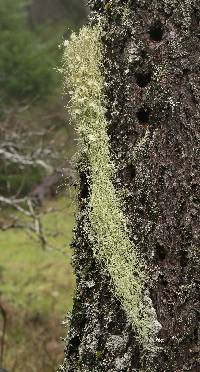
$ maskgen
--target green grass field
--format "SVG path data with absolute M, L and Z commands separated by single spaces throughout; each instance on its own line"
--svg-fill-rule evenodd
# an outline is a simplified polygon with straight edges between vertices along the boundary
M 69 246 L 71 240 L 74 221 L 74 204 L 68 197 L 63 197 L 45 204 L 45 211 L 50 207 L 57 208 L 55 212 L 44 215 L 43 222 L 46 232 L 57 234 L 53 237 L 49 237 L 50 248 L 44 250 L 34 236 L 30 237 L 25 231 L 13 229 L 0 233 L 0 299 L 6 311 L 8 319 L 4 357 L 4 367 L 11 371 L 21 372 L 42 371 L 54 371 L 63 357 L 63 346 L 59 341 L 59 337 L 64 336 L 66 331 L 60 324 L 65 314 L 71 310 L 72 306 L 75 281 L 71 264 L 71 250 Z

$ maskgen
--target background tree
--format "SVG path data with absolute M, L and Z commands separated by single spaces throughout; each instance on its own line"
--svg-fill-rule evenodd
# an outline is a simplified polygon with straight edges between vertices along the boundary
M 78 167 L 80 177 L 79 208 L 74 244 L 74 261 L 77 277 L 77 287 L 66 354 L 66 359 L 62 371 L 164 371 L 198 371 L 200 367 L 199 353 L 200 349 L 200 310 L 198 273 L 200 268 L 198 215 L 199 211 L 199 88 L 198 83 L 199 65 L 199 15 L 200 7 L 198 1 L 155 0 L 133 1 L 116 1 L 90 1 L 92 26 L 83 29 L 78 37 L 73 35 L 67 44 L 64 59 L 64 71 L 66 83 L 73 92 L 70 107 L 79 135 L 80 153 Z

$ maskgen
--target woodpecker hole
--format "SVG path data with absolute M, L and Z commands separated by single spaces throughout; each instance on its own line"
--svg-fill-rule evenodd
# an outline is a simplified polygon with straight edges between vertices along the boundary
M 162 24 L 160 21 L 156 21 L 150 28 L 150 39 L 157 42 L 161 41 L 163 37 L 164 32 Z
M 152 77 L 152 73 L 150 72 L 144 72 L 142 73 L 136 73 L 135 76 L 136 82 L 139 87 L 143 88 L 147 86 L 150 82 Z
M 158 243 L 156 245 L 156 254 L 159 260 L 160 259 L 162 261 L 166 258 L 167 254 L 167 252 L 164 246 Z
M 129 178 L 134 179 L 136 175 L 136 168 L 133 164 L 129 164 L 127 168 L 126 167 L 127 174 L 131 177 Z
M 149 121 L 150 110 L 148 109 L 141 108 L 137 113 L 137 117 L 140 124 L 147 124 Z

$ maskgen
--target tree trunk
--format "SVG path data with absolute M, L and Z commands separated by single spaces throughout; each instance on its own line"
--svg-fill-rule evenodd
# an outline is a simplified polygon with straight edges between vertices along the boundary
M 82 158 L 79 165 L 80 179 L 79 210 L 74 247 L 74 261 L 77 278 L 77 286 L 63 371 L 103 372 L 132 371 L 154 371 L 165 372 L 200 371 L 200 297 L 199 276 L 200 264 L 199 241 L 199 166 L 200 162 L 199 137 L 199 88 L 198 84 L 199 66 L 199 18 L 200 4 L 198 0 L 165 0 L 99 1 L 91 1 L 92 14 L 91 19 L 94 24 L 100 16 L 102 24 L 101 39 L 103 47 L 103 58 L 104 92 L 106 99 L 106 112 L 107 130 L 111 160 L 115 168 L 114 176 L 110 177 L 116 194 L 121 199 L 121 209 L 126 220 L 129 242 L 135 250 L 140 267 L 146 278 L 139 295 L 142 305 L 137 316 L 132 315 L 116 278 L 119 269 L 113 274 L 103 255 L 98 256 L 98 251 L 93 249 L 93 241 L 90 236 L 90 229 L 94 229 L 88 214 L 88 207 L 91 202 L 92 167 L 86 150 L 84 165 Z M 146 306 L 152 309 L 152 315 L 148 315 L 152 325 L 155 318 L 158 326 L 154 332 L 149 326 L 144 326 L 142 310 Z M 145 328 L 149 337 L 154 338 L 154 347 L 148 346 L 144 334 Z M 133 261 L 122 258 L 122 268 L 126 281 L 126 266 Z M 136 284 L 143 281 L 135 268 L 134 269 Z M 140 307 L 140 303 L 135 302 L 135 312 Z M 145 295 L 151 305 L 146 305 Z

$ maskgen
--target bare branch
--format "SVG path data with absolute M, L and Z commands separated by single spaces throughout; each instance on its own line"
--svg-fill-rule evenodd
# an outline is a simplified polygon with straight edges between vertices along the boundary
M 0 148 L 0 157 L 4 159 L 5 160 L 10 161 L 10 162 L 25 166 L 38 166 L 38 165 L 42 167 L 47 171 L 51 173 L 53 171 L 53 167 L 42 160 L 40 159 L 34 159 L 27 156 L 20 155 L 20 154 L 15 151 L 11 152 L 6 150 L 2 148 Z

